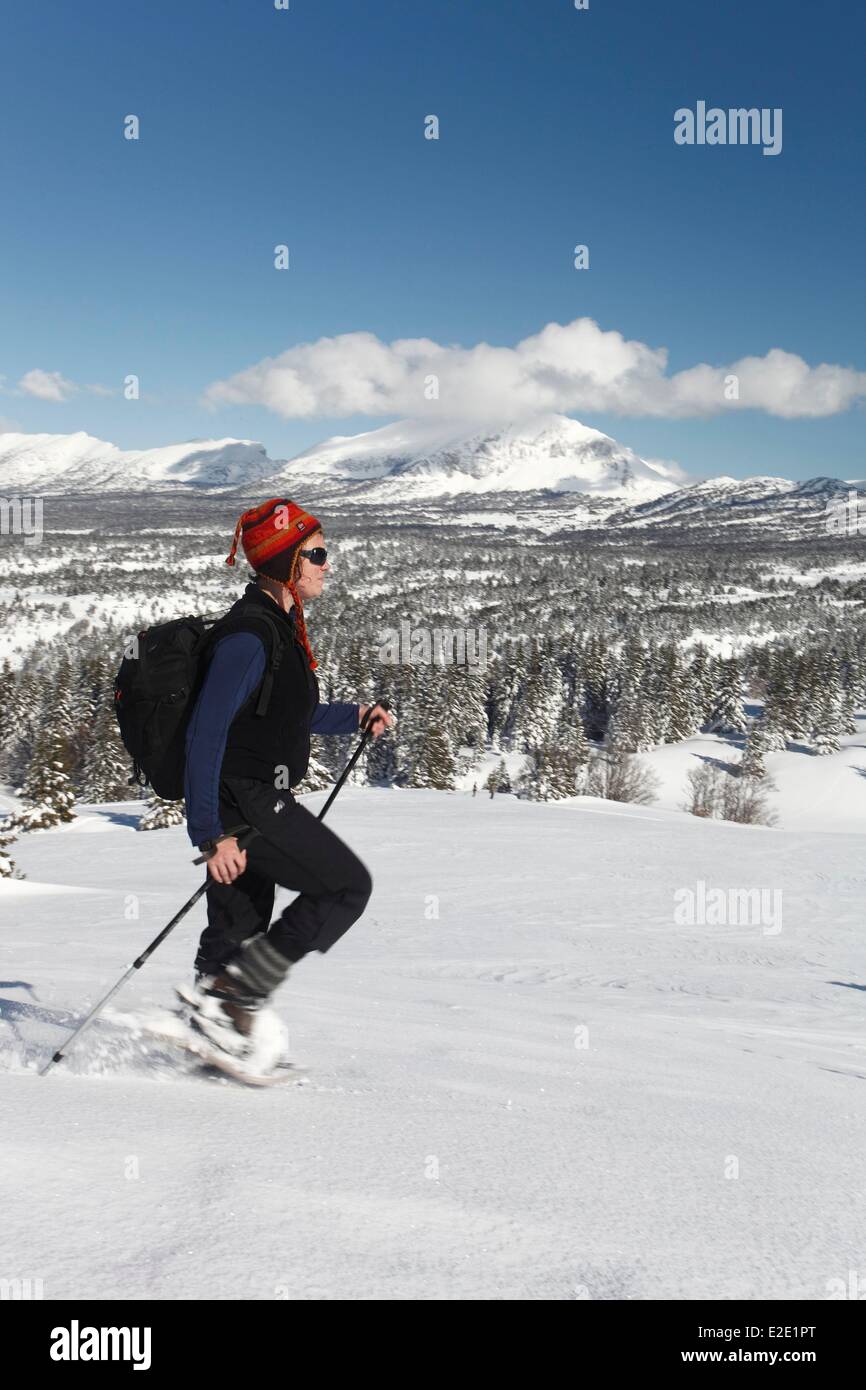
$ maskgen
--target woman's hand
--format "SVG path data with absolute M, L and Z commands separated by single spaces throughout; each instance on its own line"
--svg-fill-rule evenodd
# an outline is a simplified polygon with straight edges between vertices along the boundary
M 366 713 L 372 709 L 373 713 L 371 717 L 372 731 L 372 738 L 378 738 L 385 729 L 393 727 L 396 722 L 394 715 L 389 711 L 384 710 L 379 703 L 373 706 L 361 704 L 359 708 L 359 727 L 363 726 Z
M 218 883 L 229 884 L 245 871 L 247 862 L 246 850 L 239 849 L 237 837 L 229 837 L 218 842 L 215 849 L 207 861 L 208 872 Z

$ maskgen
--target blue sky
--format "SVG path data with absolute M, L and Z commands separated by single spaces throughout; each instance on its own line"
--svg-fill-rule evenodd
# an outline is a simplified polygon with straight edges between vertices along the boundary
M 64 433 L 85 430 L 129 449 L 210 436 L 261 439 L 273 457 L 287 457 L 331 434 L 371 429 L 408 412 L 388 390 L 396 407 L 375 416 L 335 403 L 327 372 L 344 369 L 339 335 L 370 334 L 382 344 L 385 376 L 394 369 L 390 346 L 396 339 L 511 349 L 551 324 L 590 318 L 604 331 L 669 354 L 662 376 L 707 364 L 718 369 L 776 348 L 816 365 L 864 371 L 862 9 L 841 2 L 594 0 L 577 12 L 572 0 L 292 0 L 286 13 L 269 0 L 150 0 L 140 6 L 89 0 L 83 9 L 58 0 L 6 10 L 0 177 L 0 417 L 7 427 Z M 664 405 L 663 381 L 648 386 L 652 412 L 620 413 L 604 393 L 566 412 L 607 431 L 645 456 L 676 460 L 693 474 L 863 477 L 864 406 L 845 388 L 835 413 L 781 418 L 765 409 L 714 409 L 684 418 Z M 703 99 L 709 106 L 782 108 L 783 152 L 766 157 L 759 146 L 676 146 L 673 112 Z M 202 394 L 215 383 L 329 337 L 338 339 L 337 367 L 298 357 L 314 413 L 301 419 L 259 369 L 242 403 L 207 409 Z M 590 269 L 576 272 L 571 257 L 578 242 L 590 247 Z M 290 245 L 290 270 L 273 269 L 273 246 Z M 142 399 L 123 400 L 127 373 L 140 377 Z M 126 115 L 142 120 L 139 141 L 123 140 Z M 439 141 L 423 139 L 424 116 L 441 121 Z M 477 363 L 466 363 L 464 385 L 473 390 Z

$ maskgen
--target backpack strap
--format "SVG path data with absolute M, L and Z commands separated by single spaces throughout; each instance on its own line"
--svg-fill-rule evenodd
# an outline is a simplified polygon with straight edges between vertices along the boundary
M 255 710 L 256 716 L 263 717 L 267 712 L 272 692 L 275 676 L 280 666 L 289 638 L 273 619 L 256 604 L 239 604 L 230 615 L 214 624 L 209 634 L 209 639 L 212 644 L 222 636 L 245 628 L 235 626 L 235 619 L 250 620 L 265 627 L 270 635 L 270 650 L 267 668 L 261 686 Z
M 268 614 L 262 613 L 258 614 L 270 630 L 271 634 L 271 648 L 269 664 L 262 684 L 255 712 L 257 716 L 262 717 L 266 714 L 268 709 L 275 677 L 280 666 L 287 639 L 278 631 L 277 626 Z

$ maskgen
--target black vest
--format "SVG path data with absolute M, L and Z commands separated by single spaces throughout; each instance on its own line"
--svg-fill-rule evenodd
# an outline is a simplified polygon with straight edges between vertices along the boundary
M 260 607 L 285 635 L 279 667 L 274 676 L 268 707 L 264 715 L 255 714 L 261 684 L 241 707 L 230 726 L 221 770 L 223 775 L 255 778 L 278 788 L 297 785 L 306 773 L 310 752 L 310 725 L 319 700 L 319 686 L 303 645 L 296 634 L 294 607 L 287 614 L 253 582 L 247 585 L 243 595 L 220 623 L 221 633 L 240 631 L 253 632 L 265 642 L 266 668 L 271 649 L 268 628 L 251 613 L 238 612 L 242 604 Z

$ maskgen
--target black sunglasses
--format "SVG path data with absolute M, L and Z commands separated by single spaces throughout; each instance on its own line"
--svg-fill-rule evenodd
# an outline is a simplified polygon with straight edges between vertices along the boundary
M 322 566 L 326 563 L 328 553 L 326 548 L 320 546 L 309 549 L 305 549 L 300 551 L 301 556 L 308 558 L 313 565 Z

